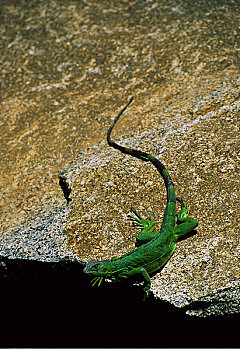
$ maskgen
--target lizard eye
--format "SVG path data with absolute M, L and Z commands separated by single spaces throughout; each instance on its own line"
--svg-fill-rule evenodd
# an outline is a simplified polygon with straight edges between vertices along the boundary
M 91 267 L 95 270 L 98 268 L 98 264 L 96 264 Z

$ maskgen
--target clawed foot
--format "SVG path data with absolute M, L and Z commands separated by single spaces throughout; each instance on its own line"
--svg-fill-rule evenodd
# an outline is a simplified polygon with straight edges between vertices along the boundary
M 143 301 L 146 301 L 149 297 L 150 293 L 150 289 L 149 285 L 148 285 L 144 287 L 143 290 L 144 292 Z
M 186 221 L 184 220 L 188 218 L 189 211 L 188 209 L 188 205 L 185 205 L 185 204 L 182 198 L 176 197 L 176 199 L 181 205 L 181 210 L 179 214 L 177 216 L 177 220 L 180 221 Z
M 152 230 L 155 226 L 155 222 L 152 219 L 152 213 L 150 213 L 150 220 L 146 220 L 141 217 L 141 216 L 133 206 L 132 205 L 132 210 L 136 216 L 129 215 L 130 220 L 132 221 L 134 225 L 139 226 L 143 229 L 150 228 L 151 226 Z

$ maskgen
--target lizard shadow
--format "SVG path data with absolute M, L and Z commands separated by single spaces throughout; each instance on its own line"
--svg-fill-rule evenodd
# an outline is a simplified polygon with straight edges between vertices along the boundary
M 197 230 L 193 229 L 195 230 L 193 230 L 190 232 L 184 235 L 184 237 L 179 238 L 177 242 L 180 242 L 186 240 L 191 237 L 197 234 Z

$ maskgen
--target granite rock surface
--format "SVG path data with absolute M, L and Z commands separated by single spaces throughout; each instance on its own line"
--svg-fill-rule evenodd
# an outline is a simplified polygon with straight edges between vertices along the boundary
M 240 83 L 239 40 L 239 5 L 234 1 L 203 1 L 195 2 L 189 1 L 125 1 L 117 3 L 101 0 L 59 2 L 47 1 L 2 2 L 0 27 L 1 35 L 1 151 L 0 255 L 10 259 L 16 258 L 50 262 L 68 259 L 84 262 L 93 257 L 101 259 L 124 253 L 134 247 L 136 232 L 126 219 L 133 203 L 144 216 L 153 211 L 156 222 L 160 225 L 164 208 L 165 194 L 163 183 L 151 166 L 122 155 L 107 147 L 105 140 L 107 130 L 113 117 L 133 94 L 134 102 L 124 116 L 113 136 L 125 144 L 143 149 L 159 157 L 164 163 L 173 177 L 177 193 L 189 203 L 192 216 L 199 220 L 199 227 L 196 235 L 179 244 L 173 257 L 164 270 L 152 279 L 152 290 L 155 296 L 185 310 L 188 314 L 200 316 L 239 313 L 239 223 L 237 219 L 239 210 L 239 87 Z

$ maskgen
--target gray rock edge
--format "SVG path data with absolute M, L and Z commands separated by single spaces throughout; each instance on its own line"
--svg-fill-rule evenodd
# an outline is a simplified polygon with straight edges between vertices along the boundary
M 205 295 L 204 297 L 199 298 L 199 300 L 191 302 L 191 303 L 183 308 L 187 314 L 191 316 L 206 317 L 214 315 L 215 316 L 234 315 L 240 313 L 240 282 L 232 282 L 226 287 L 220 288 L 217 290 L 213 291 L 213 293 Z
M 78 260 L 77 256 L 69 249 L 67 247 L 67 237 L 64 232 L 64 229 L 70 207 L 68 205 L 58 208 L 54 208 L 51 210 L 42 211 L 29 220 L 21 224 L 17 227 L 8 228 L 0 238 L 0 256 L 6 257 L 10 259 L 24 259 L 35 260 L 45 262 L 57 262 L 65 259 L 69 259 L 73 261 Z

